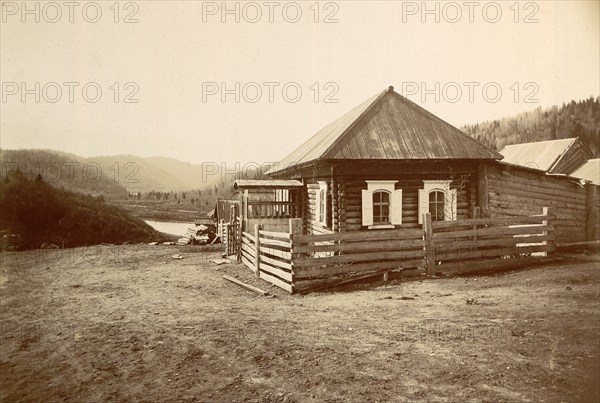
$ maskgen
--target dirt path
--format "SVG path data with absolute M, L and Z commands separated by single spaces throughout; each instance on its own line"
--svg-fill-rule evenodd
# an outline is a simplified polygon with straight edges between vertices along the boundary
M 2 402 L 62 400 L 73 401 L 280 401 L 291 402 L 354 401 L 600 401 L 600 261 L 596 255 L 570 258 L 572 263 L 488 276 L 355 286 L 342 292 L 291 296 L 255 278 L 243 265 L 232 264 L 217 266 L 208 261 L 221 256 L 216 249 L 132 245 L 47 252 L 3 253 L 0 274 L 0 394 Z M 256 295 L 220 278 L 227 273 L 276 294 L 276 299 Z M 186 256 L 182 261 L 171 258 L 176 252 Z

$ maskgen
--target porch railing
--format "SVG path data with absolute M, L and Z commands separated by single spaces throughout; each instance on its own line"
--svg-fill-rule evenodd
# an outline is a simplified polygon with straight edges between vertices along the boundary
M 298 202 L 292 201 L 263 201 L 257 200 L 255 201 L 251 200 L 247 202 L 248 207 L 247 214 L 247 218 L 251 219 L 264 218 L 297 218 L 301 216 L 301 206 Z

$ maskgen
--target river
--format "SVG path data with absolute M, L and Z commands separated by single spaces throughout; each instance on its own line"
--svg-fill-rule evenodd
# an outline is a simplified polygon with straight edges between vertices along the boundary
M 188 223 L 176 222 L 165 222 L 161 221 L 143 220 L 155 229 L 161 232 L 178 236 L 182 236 L 186 233 L 187 229 L 194 226 L 193 222 Z

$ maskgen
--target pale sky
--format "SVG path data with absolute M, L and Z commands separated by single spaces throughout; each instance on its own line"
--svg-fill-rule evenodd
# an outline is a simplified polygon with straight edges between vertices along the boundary
M 281 159 L 326 124 L 389 86 L 455 126 L 508 116 L 520 112 L 600 95 L 599 1 L 475 2 L 427 2 L 428 15 L 421 2 L 381 1 L 289 2 L 226 2 L 231 14 L 221 15 L 223 2 L 179 1 L 121 1 L 117 16 L 112 2 L 77 2 L 72 10 L 62 3 L 27 2 L 32 14 L 23 13 L 22 2 L 2 2 L 1 59 L 2 102 L 0 147 L 5 148 L 51 148 L 86 156 L 122 154 L 170 157 L 194 163 L 211 162 L 267 162 Z M 231 90 L 222 103 L 220 84 Z M 125 103 L 123 99 L 135 89 L 134 103 Z M 131 13 L 135 23 L 122 22 Z M 97 88 L 103 92 L 94 104 Z M 295 103 L 297 87 L 303 92 Z M 327 94 L 338 103 L 325 102 Z M 22 95 L 21 84 L 31 93 Z M 73 103 L 69 99 L 69 88 L 73 89 Z M 87 83 L 87 99 L 81 92 Z M 338 22 L 324 23 L 326 17 Z

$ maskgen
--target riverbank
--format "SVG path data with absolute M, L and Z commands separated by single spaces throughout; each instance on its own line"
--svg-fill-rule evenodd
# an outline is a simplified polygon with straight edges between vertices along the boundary
M 155 201 L 126 199 L 128 200 L 113 200 L 111 203 L 120 207 L 132 215 L 143 220 L 170 222 L 189 222 L 193 223 L 197 220 L 202 223 L 212 223 L 212 219 L 207 216 L 208 211 L 188 208 L 184 208 L 177 204 L 161 203 Z
M 165 234 L 169 234 L 180 237 L 184 235 L 190 227 L 194 227 L 196 225 L 192 222 L 178 222 L 164 221 L 144 220 L 146 223 L 158 231 Z

